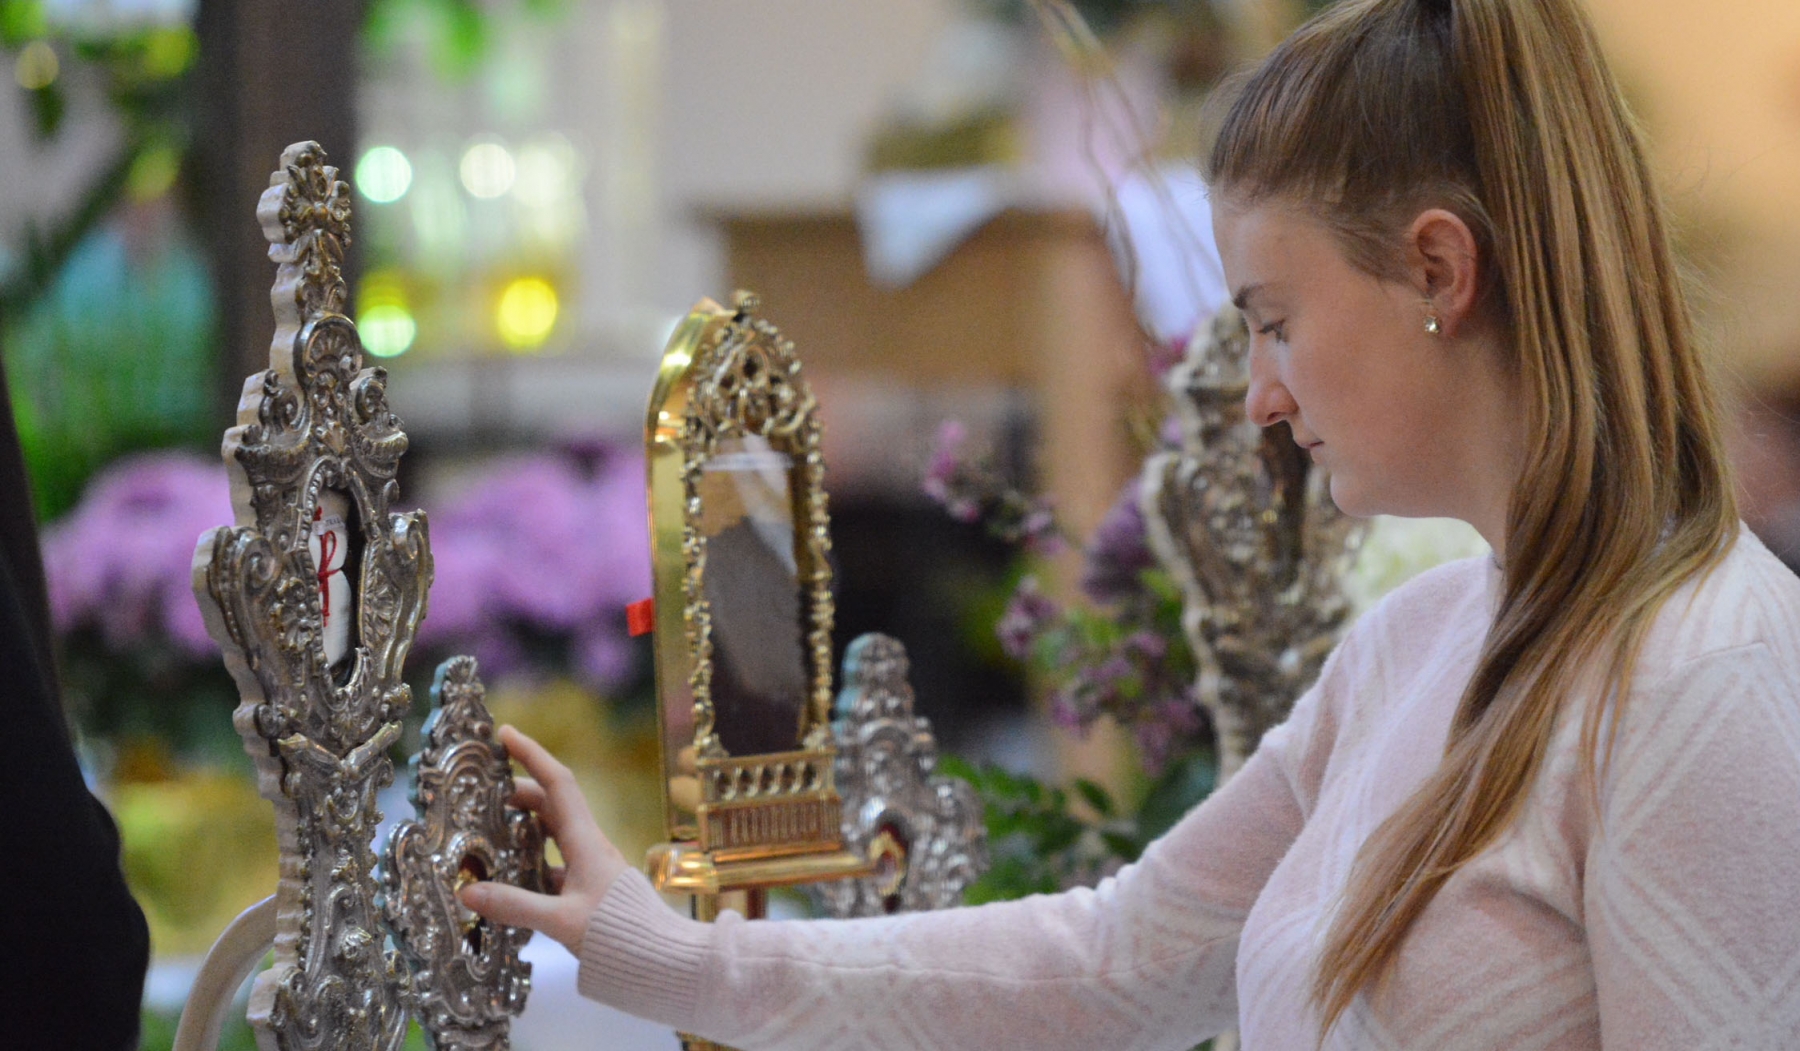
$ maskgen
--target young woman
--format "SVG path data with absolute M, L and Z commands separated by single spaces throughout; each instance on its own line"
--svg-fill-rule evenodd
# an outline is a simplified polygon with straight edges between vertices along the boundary
M 1232 288 L 1252 325 L 1250 413 L 1262 425 L 1282 422 L 1331 474 L 1332 496 L 1350 514 L 1456 515 L 1484 533 L 1495 555 L 1439 568 L 1402 588 L 1354 626 L 1287 722 L 1269 734 L 1242 772 L 1119 875 L 1097 888 L 966 910 L 855 922 L 694 924 L 671 913 L 599 833 L 565 769 L 523 736 L 506 739 L 539 782 L 520 791 L 555 831 L 569 865 L 557 897 L 479 884 L 465 900 L 485 916 L 546 931 L 580 955 L 585 994 L 739 1048 L 1183 1048 L 1237 1025 L 1247 1048 L 1616 1049 L 1800 1046 L 1800 583 L 1736 522 L 1715 416 L 1661 214 L 1634 125 L 1575 0 L 1344 0 L 1300 29 L 1253 73 L 1226 120 L 1209 165 L 1218 240 Z

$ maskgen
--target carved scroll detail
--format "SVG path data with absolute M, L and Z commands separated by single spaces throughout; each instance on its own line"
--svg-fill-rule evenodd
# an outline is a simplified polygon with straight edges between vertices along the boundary
M 388 750 L 412 699 L 400 673 L 424 610 L 432 569 L 424 515 L 393 513 L 396 470 L 408 440 L 387 405 L 383 369 L 365 369 L 355 325 L 347 318 L 341 261 L 348 238 L 348 190 L 315 142 L 289 146 L 257 210 L 278 269 L 273 300 L 277 324 L 268 370 L 249 378 L 224 450 L 237 523 L 201 537 L 194 560 L 194 587 L 210 632 L 221 646 L 242 698 L 233 720 L 257 766 L 261 793 L 275 804 L 281 860 L 274 966 L 257 978 L 250 1013 L 264 1046 L 286 1049 L 393 1049 L 404 1038 L 406 974 L 396 954 L 385 950 L 371 839 L 380 816 L 374 793 L 393 779 Z M 346 501 L 354 558 L 353 651 L 335 667 L 326 657 L 319 568 L 308 544 L 327 489 Z
M 844 684 L 834 728 L 837 744 L 837 785 L 844 800 L 843 835 L 846 849 L 879 859 L 874 876 L 808 885 L 808 891 L 830 916 L 845 917 L 941 909 L 960 905 L 965 889 L 986 870 L 988 862 L 982 806 L 971 787 L 958 779 L 934 775 L 938 749 L 927 720 L 913 713 L 914 694 L 908 680 L 909 664 L 903 644 L 883 634 L 866 634 L 851 643 L 844 661 Z
M 534 814 L 506 805 L 514 787 L 506 750 L 496 739 L 473 657 L 454 657 L 439 667 L 432 693 L 435 706 L 424 727 L 424 746 L 412 763 L 412 797 L 418 819 L 397 825 L 391 835 L 383 863 L 384 909 L 396 941 L 412 972 L 413 1008 L 438 1051 L 484 1051 L 507 1048 L 511 1016 L 522 1012 L 530 987 L 530 966 L 518 958 L 530 931 L 490 924 L 464 909 L 453 897 L 461 884 L 482 878 L 541 891 L 543 887 L 543 834 Z
M 1280 722 L 1300 693 L 1316 676 L 1350 610 L 1339 584 L 1362 536 L 1361 526 L 1339 512 L 1329 497 L 1326 476 L 1312 465 L 1284 428 L 1259 429 L 1245 416 L 1244 399 L 1248 384 L 1248 335 L 1241 313 L 1227 307 L 1166 380 L 1184 431 L 1180 449 L 1149 458 L 1143 470 L 1142 499 L 1150 545 L 1184 590 L 1184 628 L 1201 665 L 1197 694 L 1212 716 L 1218 736 L 1222 779 L 1239 768 L 1267 729 Z

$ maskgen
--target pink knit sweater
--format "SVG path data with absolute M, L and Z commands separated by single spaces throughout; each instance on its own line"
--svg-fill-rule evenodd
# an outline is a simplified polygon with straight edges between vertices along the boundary
M 697 923 L 674 914 L 635 871 L 617 879 L 595 912 L 582 945 L 581 991 L 592 998 L 741 1049 L 1183 1049 L 1236 1024 L 1249 1051 L 1319 1047 L 1309 987 L 1316 955 L 1360 844 L 1435 767 L 1496 602 L 1497 572 L 1479 558 L 1439 568 L 1400 589 L 1355 625 L 1285 724 L 1270 732 L 1242 772 L 1114 878 L 1096 888 L 969 909 L 868 920 Z M 1517 826 L 1448 881 L 1410 933 L 1385 993 L 1359 999 L 1323 1045 L 1331 1049 L 1800 1049 L 1800 583 L 1746 531 L 1720 568 L 1672 599 L 1645 648 L 1595 814 L 1581 788 L 1578 718 L 1566 718 Z

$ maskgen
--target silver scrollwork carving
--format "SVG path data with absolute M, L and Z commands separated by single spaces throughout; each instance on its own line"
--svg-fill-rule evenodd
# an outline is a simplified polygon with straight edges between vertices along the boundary
M 1200 662 L 1197 695 L 1212 717 L 1218 738 L 1221 781 L 1241 766 L 1267 729 L 1280 722 L 1302 690 L 1316 677 L 1350 611 L 1339 584 L 1361 538 L 1361 526 L 1339 512 L 1329 497 L 1326 476 L 1314 467 L 1283 426 L 1262 430 L 1247 419 L 1243 403 L 1248 384 L 1248 334 L 1241 313 L 1227 307 L 1166 380 L 1184 431 L 1179 450 L 1152 456 L 1143 467 L 1142 506 L 1152 549 L 1184 590 L 1184 629 Z
M 844 682 L 834 722 L 837 784 L 844 801 L 843 837 L 846 849 L 874 858 L 877 869 L 872 876 L 809 885 L 808 891 L 827 914 L 843 918 L 940 909 L 960 905 L 965 889 L 985 871 L 988 863 L 982 805 L 969 785 L 957 779 L 936 775 L 937 745 L 927 720 L 914 714 L 908 659 L 900 641 L 884 635 L 867 633 L 850 644 L 844 660 Z
M 273 298 L 277 324 L 268 370 L 250 377 L 223 447 L 237 524 L 208 532 L 195 551 L 194 586 L 210 632 L 221 646 L 242 698 L 233 719 L 258 769 L 260 791 L 275 804 L 281 859 L 274 965 L 256 980 L 250 1014 L 264 1044 L 288 1051 L 394 1049 L 405 1038 L 407 972 L 385 941 L 371 840 L 380 817 L 374 794 L 394 776 L 387 754 L 412 699 L 401 670 L 424 610 L 432 569 L 423 513 L 393 513 L 396 470 L 408 442 L 386 400 L 384 370 L 365 367 L 356 327 L 346 316 L 342 258 L 348 242 L 349 191 L 316 143 L 289 146 L 257 210 L 278 268 Z M 341 658 L 328 657 L 329 566 L 308 546 L 327 507 L 342 508 L 349 554 L 342 567 L 350 586 L 349 649 Z
M 511 1017 L 523 1010 L 530 987 L 530 966 L 518 958 L 531 933 L 525 929 L 493 925 L 463 908 L 454 895 L 468 881 L 490 880 L 541 891 L 543 887 L 543 835 L 535 815 L 507 804 L 514 788 L 506 749 L 497 741 L 474 658 L 454 657 L 439 667 L 433 689 L 433 709 L 425 725 L 422 751 L 412 759 L 412 798 L 418 817 L 394 828 L 383 861 L 384 908 L 396 941 L 412 972 L 412 1008 L 438 1051 L 494 1051 L 507 1047 Z

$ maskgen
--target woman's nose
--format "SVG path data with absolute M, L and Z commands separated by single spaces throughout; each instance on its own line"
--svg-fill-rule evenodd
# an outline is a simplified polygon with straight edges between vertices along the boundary
M 1265 354 L 1257 352 L 1253 344 L 1249 357 L 1249 383 L 1245 398 L 1245 408 L 1248 419 L 1259 427 L 1265 428 L 1286 420 L 1297 413 L 1298 407 L 1291 394 L 1282 382 Z

